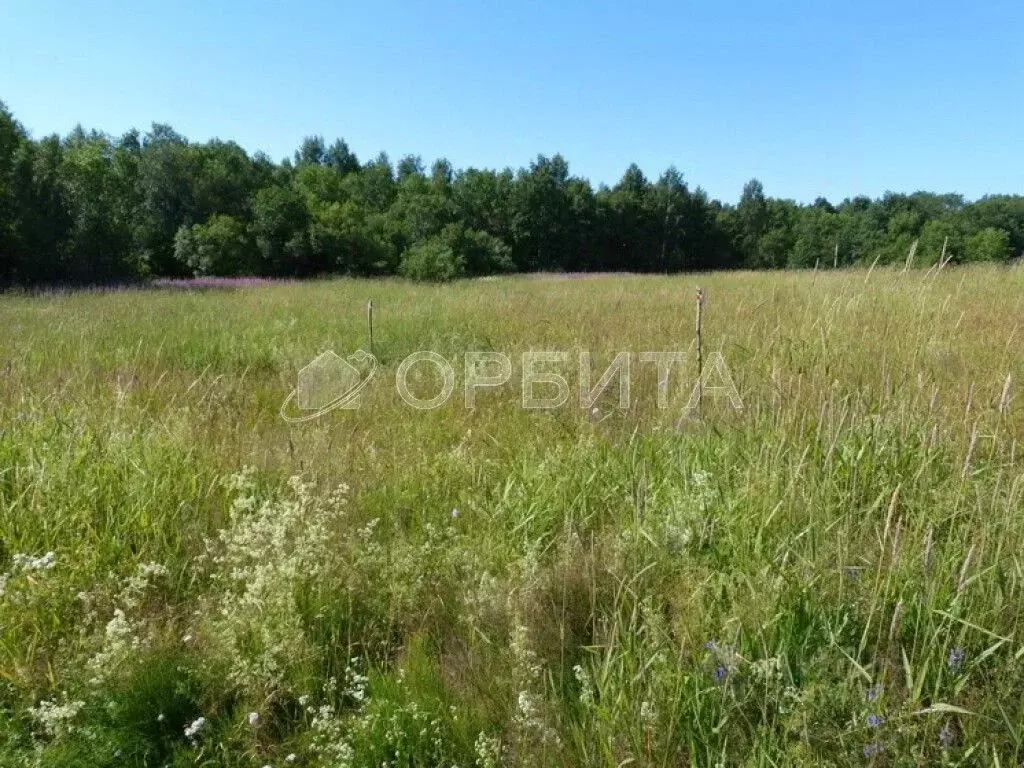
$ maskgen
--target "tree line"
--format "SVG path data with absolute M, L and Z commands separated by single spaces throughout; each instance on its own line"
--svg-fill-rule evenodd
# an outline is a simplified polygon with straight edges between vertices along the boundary
M 134 129 L 118 138 L 78 127 L 64 138 L 54 135 L 34 140 L 0 101 L 0 284 L 99 283 L 194 275 L 307 277 L 329 274 L 365 276 L 395 275 L 431 280 L 539 270 L 668 272 L 736 268 L 769 269 L 902 262 L 912 253 L 916 266 L 935 264 L 938 260 L 1004 262 L 1024 254 L 1024 195 L 995 195 L 969 203 L 959 194 L 888 193 L 879 199 L 852 197 L 834 205 L 822 197 L 807 205 L 767 196 L 757 179 L 746 183 L 738 204 L 725 204 L 690 186 L 673 166 L 653 181 L 633 164 L 616 185 L 594 187 L 588 180 L 572 175 L 562 155 L 541 156 L 521 170 L 454 169 L 446 159 L 427 168 L 418 156 L 405 156 L 394 164 L 385 153 L 362 163 L 341 138 L 329 145 L 319 136 L 306 138 L 291 159 L 275 162 L 262 153 L 251 155 L 233 141 L 190 142 L 167 125 L 155 124 L 145 135 Z

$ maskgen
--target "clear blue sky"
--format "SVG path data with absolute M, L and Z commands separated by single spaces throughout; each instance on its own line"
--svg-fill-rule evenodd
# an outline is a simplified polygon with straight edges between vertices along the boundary
M 0 96 L 35 137 L 69 130 L 77 123 L 115 134 L 165 121 L 194 141 L 220 136 L 278 159 L 290 155 L 305 135 L 343 136 L 364 161 L 384 148 L 394 160 L 407 153 L 449 158 L 457 167 L 521 167 L 539 153 L 566 155 L 573 173 L 612 185 L 633 160 L 652 178 L 674 163 L 691 183 L 726 201 L 735 201 L 746 179 L 759 177 L 768 194 L 801 200 L 921 189 L 961 192 L 972 198 L 991 192 L 1024 192 L 1024 8 L 1020 0 L 906 2 L 865 0 L 603 2 L 599 0 L 528 2 L 371 2 L 192 0 L 170 3 L 7 0 L 0 7 Z

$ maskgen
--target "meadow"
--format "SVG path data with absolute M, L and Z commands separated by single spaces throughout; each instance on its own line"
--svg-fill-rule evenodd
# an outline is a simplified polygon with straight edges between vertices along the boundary
M 1024 271 L 1013 267 L 977 266 L 903 272 L 893 268 L 659 276 L 507 277 L 435 285 L 360 279 L 0 296 L 0 766 L 822 766 L 1019 765 L 1024 759 L 1024 637 L 1018 637 L 1024 581 L 1024 420 L 1019 389 L 1024 371 Z M 679 350 L 666 408 L 658 408 L 654 366 L 634 365 L 630 406 L 622 409 L 613 385 L 593 408 L 580 408 L 573 365 L 563 370 L 574 394 L 561 409 L 522 408 L 518 356 L 530 350 L 590 351 L 598 373 L 621 351 Z M 292 425 L 278 414 L 302 367 L 323 351 L 368 348 L 365 306 L 372 299 L 379 374 L 355 407 Z M 394 372 L 408 353 L 429 349 L 452 361 L 459 380 L 453 398 L 435 410 L 413 410 L 395 393 Z M 704 287 L 703 348 L 724 358 L 745 407 L 708 393 L 699 414 L 682 414 L 695 378 L 694 290 Z M 467 351 L 501 351 L 517 362 L 510 384 L 478 392 L 475 409 L 464 405 L 461 362 Z

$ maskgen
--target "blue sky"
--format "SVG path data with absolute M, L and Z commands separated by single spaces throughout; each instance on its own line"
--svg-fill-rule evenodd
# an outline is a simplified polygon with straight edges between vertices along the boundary
M 278 159 L 291 154 L 305 135 L 343 136 L 363 161 L 384 148 L 394 160 L 407 153 L 448 158 L 458 167 L 521 167 L 539 153 L 566 155 L 573 173 L 613 185 L 631 161 L 653 177 L 672 164 L 715 197 L 735 202 L 746 179 L 760 177 L 768 194 L 800 200 L 922 189 L 960 192 L 972 198 L 995 192 L 1024 193 L 1024 4 L 1007 0 L 908 2 L 902 1 L 660 2 L 399 2 L 333 3 L 310 0 L 277 3 L 231 0 L 164 3 L 7 0 L 0 7 L 0 97 L 34 136 L 68 132 L 76 123 L 113 133 L 165 121 L 193 140 L 228 138 Z

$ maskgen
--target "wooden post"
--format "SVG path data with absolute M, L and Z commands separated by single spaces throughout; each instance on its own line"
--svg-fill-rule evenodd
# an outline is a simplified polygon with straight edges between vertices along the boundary
M 373 300 L 369 298 L 367 305 L 367 320 L 369 343 L 371 354 L 375 354 L 374 350 L 373 331 Z
M 838 244 L 838 240 L 835 245 L 834 254 L 834 269 L 838 269 L 839 242 Z
M 702 347 L 702 309 L 705 299 L 705 292 L 698 286 L 696 298 L 696 336 L 697 358 L 697 411 L 699 416 L 701 412 L 703 384 L 702 379 L 703 366 Z

